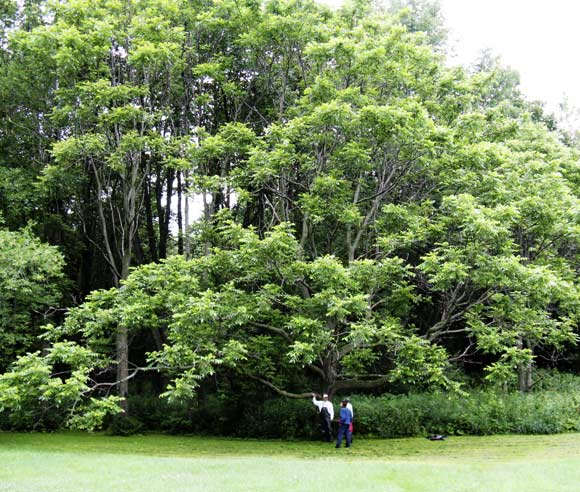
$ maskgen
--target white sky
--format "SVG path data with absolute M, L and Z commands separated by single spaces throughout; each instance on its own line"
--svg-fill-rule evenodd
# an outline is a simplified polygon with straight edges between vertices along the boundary
M 474 60 L 481 49 L 490 48 L 494 54 L 499 55 L 504 63 L 520 72 L 522 92 L 530 99 L 538 99 L 546 102 L 549 109 L 555 110 L 566 94 L 573 106 L 580 107 L 580 58 L 578 52 L 580 48 L 580 0 L 440 0 L 447 26 L 450 30 L 449 37 L 459 63 L 467 63 Z

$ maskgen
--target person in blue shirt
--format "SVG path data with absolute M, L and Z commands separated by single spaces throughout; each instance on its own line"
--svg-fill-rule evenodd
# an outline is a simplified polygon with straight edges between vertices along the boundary
M 341 403 L 340 414 L 339 416 L 340 420 L 336 448 L 340 448 L 342 441 L 344 435 L 346 442 L 345 447 L 350 447 L 351 443 L 351 437 L 350 426 L 352 422 L 352 414 L 351 410 L 347 407 L 348 401 L 344 399 Z

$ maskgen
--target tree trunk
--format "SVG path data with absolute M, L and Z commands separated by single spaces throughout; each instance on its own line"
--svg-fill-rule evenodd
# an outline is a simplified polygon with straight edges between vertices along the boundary
M 129 381 L 129 349 L 128 328 L 120 323 L 117 327 L 116 341 L 117 385 L 118 395 L 123 399 L 120 406 L 124 411 L 126 417 L 129 413 L 128 395 Z M 132 248 L 128 245 L 125 250 L 125 254 L 122 259 L 122 277 L 116 281 L 116 286 L 119 287 L 120 281 L 128 277 L 131 261 Z
M 533 384 L 532 375 L 532 371 L 533 367 L 531 361 L 527 364 L 523 364 L 518 367 L 518 374 L 519 390 L 522 392 L 528 392 L 531 388 Z
M 158 256 L 155 231 L 153 217 L 151 202 L 151 197 L 150 188 L 151 186 L 149 178 L 147 178 L 144 184 L 144 201 L 146 216 L 147 237 L 148 239 L 149 250 L 151 261 L 156 262 L 158 261 Z
M 184 189 L 185 193 L 184 208 L 184 224 L 183 228 L 184 236 L 184 255 L 186 259 L 189 259 L 191 255 L 191 243 L 189 233 L 189 221 L 190 223 L 189 214 L 189 197 L 187 193 L 187 187 L 188 175 L 189 177 L 188 171 L 184 171 Z
M 532 380 L 532 361 L 524 364 L 518 365 L 518 376 L 519 390 L 522 392 L 528 392 L 531 388 L 533 383 Z M 517 343 L 519 349 L 527 348 L 528 347 L 532 349 L 526 342 L 525 338 L 519 335 Z
M 181 171 L 177 171 L 177 190 L 176 188 L 177 196 L 177 221 L 178 239 L 177 243 L 178 249 L 178 254 L 183 256 L 184 250 L 184 230 L 183 226 L 182 203 L 182 176 Z
M 117 365 L 118 397 L 119 395 L 123 399 L 120 404 L 126 415 L 129 415 L 128 394 L 129 379 L 128 358 L 129 351 L 128 336 L 128 329 L 124 326 L 119 326 L 118 329 L 116 339 Z
M 171 217 L 171 208 L 173 193 L 174 169 L 168 169 L 166 177 L 166 188 L 165 193 L 166 199 L 166 203 L 165 207 L 159 207 L 159 258 L 163 259 L 167 257 L 167 249 L 169 233 L 169 225 Z

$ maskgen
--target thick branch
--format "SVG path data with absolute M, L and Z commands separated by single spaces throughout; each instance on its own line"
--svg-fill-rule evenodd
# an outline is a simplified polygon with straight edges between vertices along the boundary
M 329 393 L 334 393 L 338 391 L 344 390 L 363 389 L 371 389 L 376 388 L 385 384 L 388 382 L 389 378 L 385 375 L 372 380 L 356 380 L 358 379 L 342 380 L 336 381 L 329 390 Z
M 434 324 L 427 332 L 425 338 L 430 341 L 433 341 L 443 334 L 460 333 L 467 330 L 463 328 L 456 330 L 443 330 L 448 326 L 463 318 L 468 311 L 474 306 L 484 304 L 495 292 L 493 289 L 485 292 L 476 300 L 462 304 L 463 308 L 459 309 L 458 305 L 446 309 L 441 320 Z M 463 294 L 459 297 L 462 299 L 467 296 Z M 452 309 L 457 309 L 457 312 L 453 313 Z
M 282 396 L 290 398 L 312 398 L 312 392 L 304 393 L 294 393 L 288 392 L 279 388 L 270 382 L 263 379 L 259 377 L 254 375 L 250 375 L 249 377 L 263 384 Z
M 284 330 L 280 328 L 274 327 L 270 325 L 262 323 L 256 322 L 250 322 L 251 325 L 269 330 L 270 331 L 281 336 L 287 341 L 292 344 L 294 341 L 290 335 Z
M 306 367 L 316 373 L 323 378 L 324 378 L 325 375 L 323 370 L 319 367 L 313 364 L 310 364 Z

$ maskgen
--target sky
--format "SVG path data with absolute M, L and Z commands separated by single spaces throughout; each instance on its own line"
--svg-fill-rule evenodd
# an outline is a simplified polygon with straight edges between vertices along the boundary
M 455 55 L 450 61 L 460 64 L 469 64 L 477 59 L 479 53 L 485 49 L 491 49 L 492 54 L 500 56 L 502 62 L 519 72 L 522 92 L 531 100 L 544 101 L 548 110 L 556 112 L 565 96 L 573 107 L 580 108 L 580 5 L 580 0 L 439 0 L 446 20 L 446 26 L 449 30 L 449 43 Z M 339 6 L 344 0 L 318 0 L 332 6 Z
M 578 52 L 580 45 L 580 0 L 440 0 L 448 29 L 451 45 L 456 55 L 453 59 L 459 63 L 468 63 L 474 60 L 482 49 L 489 48 L 506 64 L 520 73 L 522 92 L 530 99 L 538 99 L 547 103 L 547 108 L 554 111 L 566 95 L 573 106 L 580 107 L 580 59 Z

